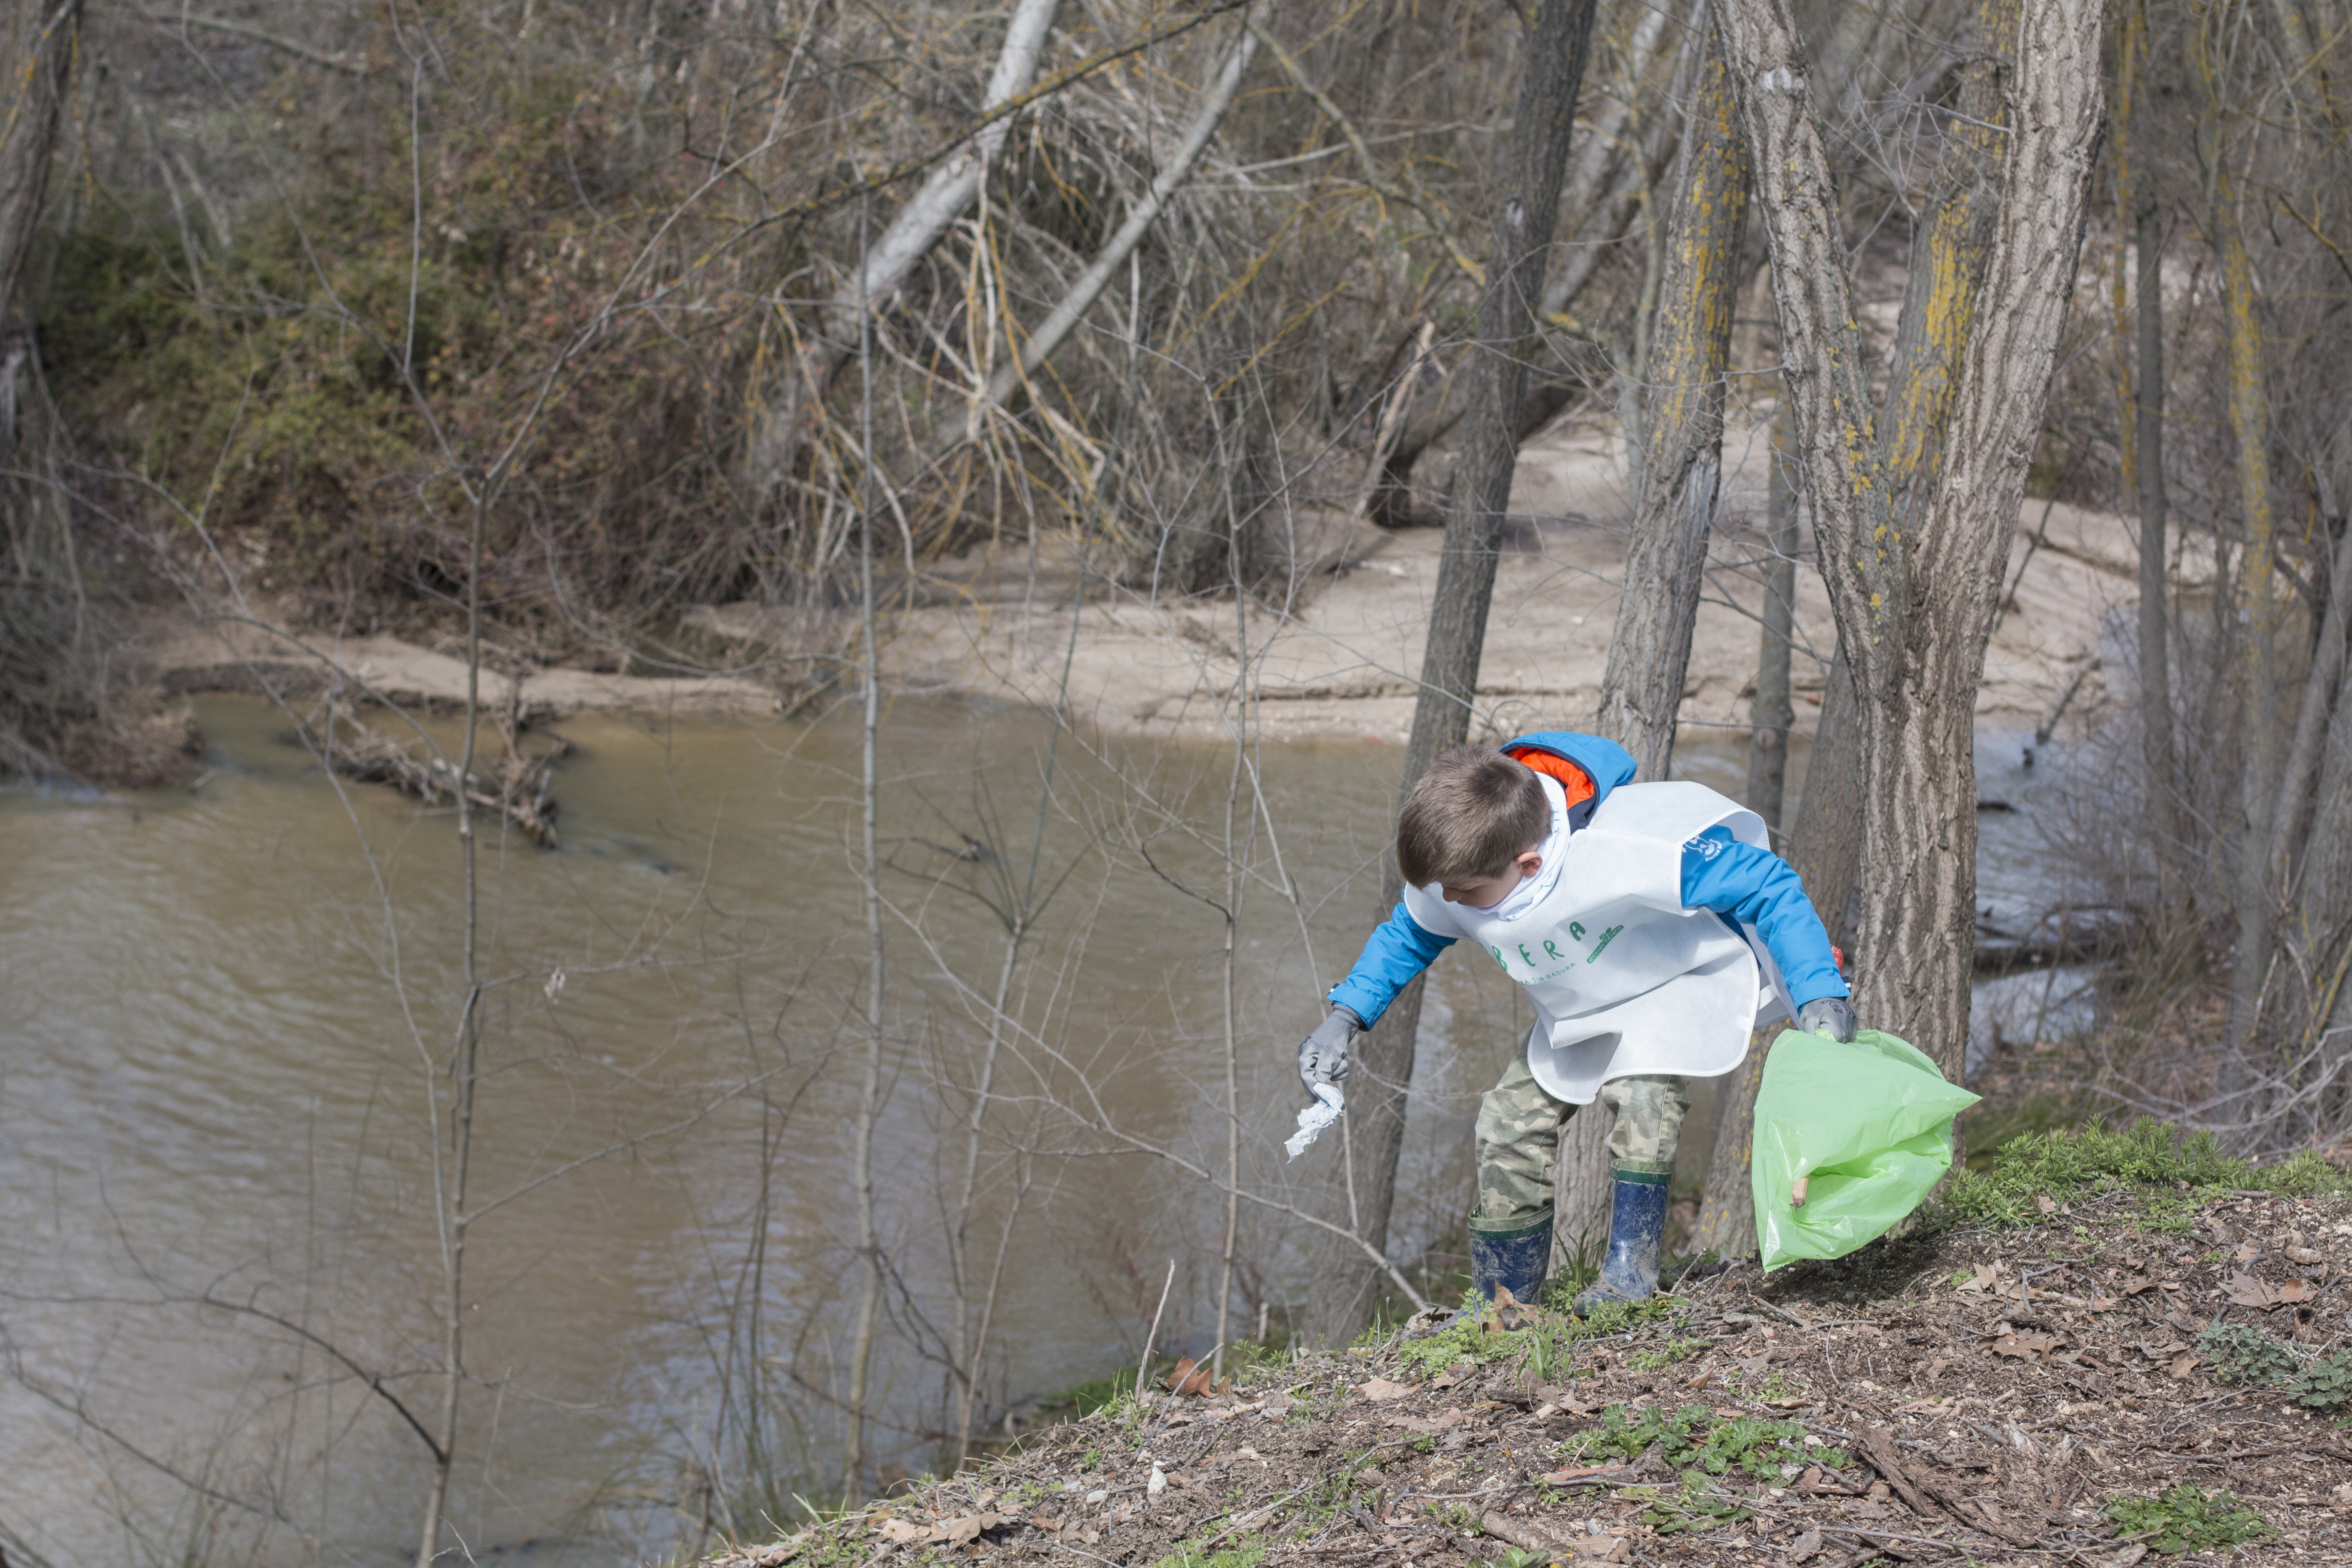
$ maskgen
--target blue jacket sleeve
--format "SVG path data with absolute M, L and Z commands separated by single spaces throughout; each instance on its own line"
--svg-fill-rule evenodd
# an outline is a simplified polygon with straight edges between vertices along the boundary
M 1791 1001 L 1798 1005 L 1825 996 L 1845 996 L 1850 993 L 1835 964 L 1829 938 L 1793 868 L 1771 852 L 1736 841 L 1727 827 L 1716 826 L 1685 844 L 1681 867 L 1682 898 L 1685 908 L 1706 908 L 1756 931 L 1781 973 Z
M 1397 994 L 1457 939 L 1431 932 L 1412 920 L 1401 900 L 1390 920 L 1374 931 L 1349 975 L 1327 995 L 1331 1003 L 1350 1008 L 1368 1027 L 1376 1022 Z

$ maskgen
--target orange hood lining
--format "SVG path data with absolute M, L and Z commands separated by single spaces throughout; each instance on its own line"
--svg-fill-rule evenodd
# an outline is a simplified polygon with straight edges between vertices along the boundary
M 1527 747 L 1505 752 L 1510 757 L 1535 771 L 1551 778 L 1563 788 L 1566 806 L 1572 807 L 1595 796 L 1596 786 L 1589 774 L 1575 763 L 1555 753 L 1532 747 Z

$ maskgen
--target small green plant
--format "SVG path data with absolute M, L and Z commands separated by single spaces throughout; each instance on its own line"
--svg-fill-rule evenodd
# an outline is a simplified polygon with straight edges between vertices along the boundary
M 1423 1339 L 1405 1342 L 1397 1352 L 1400 1364 L 1421 1371 L 1425 1375 L 1436 1375 L 1465 1358 L 1481 1363 L 1529 1352 L 1535 1331 L 1487 1330 L 1481 1316 L 1474 1313 L 1464 1315 L 1444 1329 Z
M 1708 1342 L 1698 1339 L 1670 1339 L 1664 1344 L 1654 1349 L 1629 1352 L 1624 1358 L 1625 1366 L 1635 1372 L 1654 1372 L 1694 1356 L 1707 1348 Z
M 1561 1239 L 1562 1261 L 1549 1277 L 1541 1294 L 1541 1304 L 1551 1310 L 1570 1312 L 1575 1296 L 1591 1286 L 1597 1279 L 1605 1245 L 1596 1243 L 1587 1235 L 1581 1233 L 1571 1242 Z
M 1643 1516 L 1643 1521 L 1661 1534 L 1741 1523 L 1754 1517 L 1751 1508 L 1709 1486 L 1696 1471 L 1686 1472 L 1682 1486 L 1674 1492 L 1662 1495 Z
M 2239 1324 L 2224 1324 L 2210 1327 L 2201 1333 L 2197 1343 L 2200 1357 L 2212 1370 L 2217 1380 L 2228 1384 L 2272 1384 L 2284 1381 L 2298 1371 L 2299 1360 L 2289 1346 L 2255 1326 Z
M 2321 1410 L 2334 1410 L 2352 1402 L 2352 1352 L 2340 1352 L 2336 1354 L 2315 1358 L 2290 1374 L 2285 1381 L 2291 1399 L 2305 1407 Z
M 1517 1548 L 1508 1548 L 1499 1558 L 1494 1559 L 1487 1568 L 1542 1568 L 1552 1561 L 1550 1554 Z
M 2182 1483 L 2154 1498 L 2117 1496 L 2104 1510 L 2123 1536 L 2145 1539 L 2151 1550 L 2168 1554 L 2230 1546 L 2271 1537 L 2276 1532 L 2259 1514 L 2243 1507 L 2226 1489 L 2209 1493 L 2193 1485 Z
M 1262 1541 L 1245 1541 L 1212 1552 L 1204 1552 L 1200 1544 L 1192 1542 L 1181 1543 L 1175 1552 L 1157 1560 L 1152 1568 L 1258 1568 L 1268 1554 L 1269 1544 Z

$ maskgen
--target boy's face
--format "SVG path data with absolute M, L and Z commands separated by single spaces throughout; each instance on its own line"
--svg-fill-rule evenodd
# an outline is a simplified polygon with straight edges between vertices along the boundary
M 1500 903 L 1526 879 L 1538 874 L 1542 865 L 1539 847 L 1533 847 L 1518 855 L 1502 873 L 1490 877 L 1465 879 L 1440 884 L 1444 900 L 1475 909 L 1489 909 Z

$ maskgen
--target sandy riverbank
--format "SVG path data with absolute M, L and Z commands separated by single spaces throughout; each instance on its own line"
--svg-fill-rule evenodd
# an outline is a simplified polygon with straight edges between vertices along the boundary
M 924 575 L 914 608 L 895 616 L 885 659 L 899 690 L 1049 706 L 1064 700 L 1078 720 L 1117 731 L 1203 738 L 1225 732 L 1219 694 L 1234 689 L 1245 639 L 1266 738 L 1401 739 L 1409 722 L 1441 538 L 1438 529 L 1378 530 L 1325 523 L 1324 563 L 1282 605 L 1164 599 L 1089 576 L 1080 605 L 1078 563 L 1064 542 L 980 548 Z M 1628 508 L 1614 427 L 1598 423 L 1538 437 L 1524 453 L 1513 498 L 1514 524 L 1498 574 L 1479 688 L 1495 729 L 1583 721 L 1596 706 L 1623 568 Z M 1979 721 L 2017 728 L 2039 718 L 2136 598 L 2136 542 L 2123 519 L 2029 500 L 2009 574 L 2018 586 L 1989 649 Z M 286 636 L 244 623 L 180 621 L 158 630 L 147 650 L 164 690 L 317 690 L 335 669 L 394 702 L 462 702 L 467 669 L 454 643 L 432 647 L 390 637 Z M 1694 642 L 1682 718 L 1689 727 L 1744 728 L 1757 657 L 1764 467 L 1763 428 L 1750 426 L 1727 437 L 1726 500 Z M 773 688 L 740 674 L 682 678 L 557 668 L 526 673 L 518 700 L 537 714 L 617 709 L 762 712 L 778 706 Z M 754 665 L 772 640 L 760 607 L 741 604 L 693 611 L 688 622 Z M 1819 576 L 1801 572 L 1798 614 L 1801 644 L 1825 658 L 1834 636 Z M 1796 676 L 1800 731 L 1818 717 L 1823 665 L 1801 653 Z M 511 697 L 505 674 L 484 672 L 483 700 L 503 708 Z

